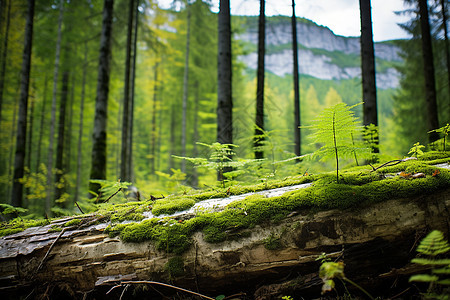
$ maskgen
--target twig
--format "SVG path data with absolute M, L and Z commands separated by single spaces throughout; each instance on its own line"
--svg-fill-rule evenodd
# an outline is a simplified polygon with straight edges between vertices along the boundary
M 188 293 L 204 298 L 210 300 L 215 300 L 215 299 L 189 290 L 178 287 L 172 285 L 154 281 L 124 281 L 110 289 L 107 293 L 111 292 L 114 288 L 119 287 L 125 284 L 129 285 L 130 284 L 142 284 L 159 285 L 171 288 Z
M 369 163 L 373 170 L 370 172 L 373 172 L 383 167 L 388 166 L 393 166 L 398 164 L 402 162 L 404 162 L 409 160 L 418 159 L 414 157 L 408 157 L 408 158 L 397 160 L 393 160 L 385 163 L 378 167 L 375 167 L 373 166 Z
M 120 300 L 122 300 L 122 298 L 126 291 L 130 285 L 127 284 L 123 290 L 119 299 Z
M 119 188 L 119 189 L 105 200 L 104 203 L 108 202 L 108 201 L 122 190 L 122 188 Z
M 75 203 L 78 208 L 82 214 L 85 214 L 77 202 L 76 200 Z
M 40 270 L 48 257 L 51 251 L 56 243 L 61 237 L 63 235 L 67 228 L 64 228 L 53 242 L 49 248 L 47 252 L 39 265 L 35 271 L 34 275 L 35 274 L 37 274 Z

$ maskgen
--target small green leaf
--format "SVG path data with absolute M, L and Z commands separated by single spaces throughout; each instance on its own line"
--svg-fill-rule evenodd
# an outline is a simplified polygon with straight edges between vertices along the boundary
M 409 282 L 413 281 L 424 282 L 436 282 L 439 278 L 438 276 L 425 274 L 417 274 L 419 275 L 414 275 L 410 277 Z
M 220 295 L 215 298 L 217 300 L 223 300 L 225 297 L 225 295 Z

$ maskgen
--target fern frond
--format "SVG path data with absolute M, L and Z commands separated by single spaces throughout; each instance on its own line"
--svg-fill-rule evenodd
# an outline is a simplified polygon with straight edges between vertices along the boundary
M 421 242 L 417 248 L 417 251 L 424 254 L 431 256 L 436 256 L 436 255 L 445 253 L 449 251 L 450 251 L 450 246 L 447 241 L 446 241 L 442 232 L 435 230 L 431 232 L 421 241 Z

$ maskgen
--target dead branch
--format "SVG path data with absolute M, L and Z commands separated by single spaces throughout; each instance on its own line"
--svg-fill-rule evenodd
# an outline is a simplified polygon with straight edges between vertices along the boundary
M 417 158 L 413 157 L 408 157 L 408 158 L 396 160 L 393 160 L 385 163 L 378 167 L 375 167 L 373 166 L 369 163 L 373 170 L 370 172 L 373 172 L 383 167 L 392 166 L 399 164 L 399 163 L 414 159 L 417 160 Z
M 167 287 L 175 289 L 184 292 L 188 293 L 210 300 L 215 300 L 215 299 L 198 293 L 185 289 L 179 287 L 164 283 L 153 281 L 122 281 L 121 283 L 111 288 L 106 294 L 110 293 L 113 290 L 118 287 L 120 287 L 124 285 L 139 284 L 143 284 L 158 285 Z
M 49 255 L 51 251 L 56 243 L 61 237 L 63 235 L 67 228 L 64 228 L 53 242 L 49 248 L 41 262 L 35 271 L 34 274 L 35 275 L 39 272 Z

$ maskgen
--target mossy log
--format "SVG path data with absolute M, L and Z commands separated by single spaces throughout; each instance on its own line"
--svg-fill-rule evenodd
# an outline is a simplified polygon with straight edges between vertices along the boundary
M 70 219 L 63 219 L 46 226 L 29 228 L 20 233 L 0 238 L 0 294 L 15 299 L 29 295 L 33 299 L 40 295 L 52 295 L 52 299 L 62 298 L 99 299 L 112 297 L 118 299 L 123 292 L 125 285 L 106 294 L 114 285 L 131 280 L 169 282 L 174 285 L 214 297 L 221 294 L 247 293 L 246 299 L 280 299 L 281 295 L 301 296 L 305 298 L 320 296 L 321 281 L 318 274 L 320 263 L 315 260 L 324 252 L 344 262 L 346 276 L 377 296 L 392 296 L 406 291 L 409 274 L 422 270 L 409 263 L 421 238 L 431 229 L 442 230 L 447 237 L 450 231 L 450 188 L 436 193 L 407 199 L 394 199 L 356 209 L 319 211 L 315 212 L 308 210 L 294 212 L 277 224 L 263 224 L 247 230 L 236 239 L 214 244 L 205 242 L 201 232 L 194 233 L 192 246 L 179 257 L 157 249 L 152 242 L 124 243 L 117 237 L 112 238 L 102 232 L 107 225 L 94 217 L 84 222 L 84 226 L 62 227 L 63 231 L 51 232 L 56 227 L 65 223 Z M 129 299 L 133 295 L 145 298 L 169 295 L 175 291 L 160 286 L 149 289 L 134 287 L 134 294 L 128 289 Z

